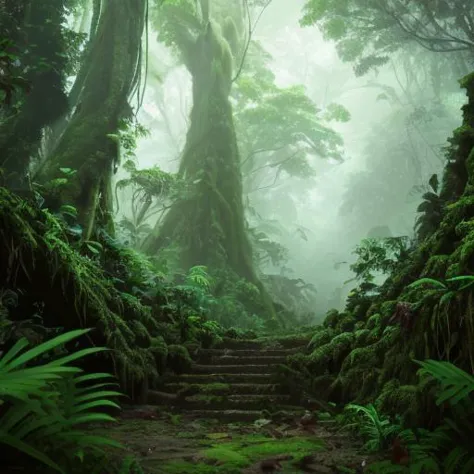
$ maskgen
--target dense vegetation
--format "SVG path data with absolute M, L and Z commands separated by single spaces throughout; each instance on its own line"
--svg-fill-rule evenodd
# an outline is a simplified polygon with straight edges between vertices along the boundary
M 419 60 L 417 73 L 407 74 L 405 120 L 422 129 L 434 114 L 453 114 L 444 100 L 445 83 L 455 75 L 467 96 L 462 111 L 462 125 L 455 129 L 444 152 L 444 170 L 429 167 L 431 178 L 424 185 L 412 236 L 390 235 L 367 218 L 368 236 L 355 250 L 357 260 L 351 267 L 355 284 L 343 311 L 333 310 L 317 321 L 313 285 L 286 272 L 289 252 L 282 236 L 290 236 L 289 225 L 258 212 L 275 197 L 249 198 L 267 177 L 301 180 L 301 201 L 310 197 L 316 159 L 342 163 L 344 144 L 333 123 L 349 123 L 352 117 L 342 105 L 332 102 L 318 109 L 302 86 L 280 87 L 271 68 L 271 57 L 253 36 L 252 15 L 264 13 L 270 2 L 257 1 L 125 0 L 114 2 L 99 0 L 0 1 L 0 451 L 7 469 L 41 469 L 45 472 L 141 473 L 142 469 L 136 459 L 116 453 L 122 446 L 112 437 L 92 431 L 92 424 L 113 422 L 124 402 L 144 404 L 165 373 L 184 373 L 192 366 L 194 354 L 228 340 L 291 338 L 298 329 L 311 338 L 306 350 L 290 356 L 280 368 L 281 384 L 319 401 L 319 418 L 356 431 L 368 452 L 391 452 L 393 457 L 366 467 L 370 472 L 469 473 L 474 470 L 473 432 L 474 350 L 474 101 L 474 13 L 468 2 L 438 1 L 433 11 L 425 2 L 307 1 L 301 23 L 318 26 L 327 40 L 335 41 L 341 60 L 353 63 L 358 76 L 380 68 L 400 53 L 405 73 Z M 192 106 L 177 173 L 165 172 L 158 165 L 141 169 L 135 155 L 138 141 L 150 133 L 137 119 L 147 87 L 156 88 L 164 80 L 149 49 L 150 31 L 187 70 L 192 80 Z M 353 199 L 376 182 L 381 183 L 385 209 L 398 190 L 382 186 L 389 167 L 376 167 L 374 145 L 367 148 L 373 172 L 360 175 L 345 197 L 342 208 L 363 220 L 373 198 Z M 382 101 L 403 102 L 390 87 L 383 87 Z M 396 160 L 407 152 L 386 138 Z M 400 183 L 412 176 L 411 163 L 398 178 Z M 425 49 L 438 53 L 440 61 L 423 58 Z M 413 99 L 429 88 L 425 105 Z M 419 77 L 430 78 L 430 88 L 420 86 Z M 385 143 L 377 130 L 370 143 Z M 293 449 L 306 453 L 305 439 Z M 388 124 L 395 127 L 401 115 L 394 115 Z M 236 469 L 246 465 L 234 457 Z M 297 231 L 307 241 L 304 228 Z M 256 456 L 249 448 L 247 460 Z

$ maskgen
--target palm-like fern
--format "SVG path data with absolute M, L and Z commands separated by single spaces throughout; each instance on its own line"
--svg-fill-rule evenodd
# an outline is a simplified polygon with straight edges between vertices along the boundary
M 474 414 L 474 404 L 470 396 L 474 389 L 474 377 L 450 363 L 442 361 L 426 360 L 427 361 L 414 361 L 421 366 L 420 375 L 431 377 L 438 381 L 440 385 L 436 402 L 439 405 L 448 402 L 453 410 L 453 417 L 445 419 L 443 424 L 433 431 L 421 430 L 403 430 L 398 436 L 408 449 L 410 460 L 409 467 L 395 465 L 388 461 L 373 464 L 369 468 L 369 472 L 375 472 L 379 474 L 394 474 L 398 473 L 421 474 L 471 474 L 474 470 L 474 447 L 471 440 L 474 435 L 474 425 L 472 421 Z
M 60 346 L 87 333 L 90 330 L 77 330 L 69 332 L 23 352 L 28 346 L 27 340 L 23 338 L 0 358 L 0 404 L 7 407 L 0 419 L 0 444 L 7 445 L 45 464 L 58 472 L 65 473 L 64 464 L 68 464 L 75 457 L 81 458 L 88 449 L 96 450 L 105 445 L 117 447 L 122 446 L 109 438 L 89 434 L 79 426 L 89 423 L 114 421 L 114 418 L 103 413 L 90 411 L 102 407 L 120 407 L 108 398 L 119 396 L 120 392 L 104 389 L 112 383 L 103 380 L 112 376 L 101 373 L 80 375 L 81 369 L 68 365 L 73 361 L 94 353 L 105 350 L 105 348 L 87 348 L 37 366 L 27 367 L 26 364 Z M 66 460 L 61 463 L 52 458 L 56 456 Z
M 402 429 L 398 424 L 393 423 L 386 417 L 382 417 L 377 411 L 375 407 L 371 404 L 364 406 L 353 404 L 346 405 L 346 410 L 352 411 L 358 414 L 363 414 L 362 418 L 355 423 L 346 426 L 351 427 L 357 426 L 360 433 L 366 440 L 364 447 L 367 451 L 374 452 L 387 447 L 387 442 Z

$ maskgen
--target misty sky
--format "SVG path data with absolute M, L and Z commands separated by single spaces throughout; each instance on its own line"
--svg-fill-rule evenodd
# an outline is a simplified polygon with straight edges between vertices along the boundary
M 392 66 L 388 65 L 377 74 L 369 74 L 360 78 L 355 77 L 351 65 L 341 62 L 332 43 L 325 42 L 316 27 L 300 28 L 299 21 L 304 0 L 274 0 L 260 19 L 254 35 L 274 58 L 272 65 L 279 87 L 303 83 L 309 97 L 322 109 L 333 101 L 342 105 L 352 114 L 349 123 L 331 123 L 332 127 L 342 134 L 345 143 L 344 164 L 334 164 L 320 159 L 313 163 L 318 175 L 311 185 L 310 200 L 306 196 L 299 201 L 297 195 L 290 205 L 287 196 L 301 185 L 296 179 L 281 178 L 279 196 L 273 201 L 281 212 L 286 211 L 285 220 L 290 232 L 280 240 L 290 251 L 289 265 L 295 278 L 303 278 L 318 288 L 318 303 L 323 311 L 337 288 L 352 275 L 347 265 L 355 260 L 350 252 L 372 228 L 368 209 L 366 218 L 348 224 L 348 217 L 339 213 L 346 190 L 351 189 L 354 175 L 368 172 L 376 162 L 390 156 L 391 146 L 381 142 L 377 147 L 377 156 L 370 155 L 374 130 L 395 114 L 393 107 L 388 101 L 377 100 L 381 90 L 366 85 L 372 81 L 389 85 L 400 92 L 399 81 Z M 151 130 L 151 137 L 141 140 L 136 153 L 139 167 L 148 167 L 157 164 L 166 171 L 176 171 L 179 160 L 179 151 L 184 144 L 191 101 L 191 84 L 189 74 L 156 39 L 156 33 L 150 31 L 150 77 L 155 73 L 163 78 L 162 84 L 149 77 L 144 106 L 139 115 L 140 121 Z M 385 221 L 374 224 L 390 226 L 391 235 L 406 235 L 412 231 L 417 203 L 416 198 L 399 205 L 400 211 L 388 210 Z M 422 173 L 424 182 L 430 175 L 442 170 L 442 161 L 427 157 Z M 440 146 L 451 133 L 453 123 L 443 122 L 444 131 L 435 138 Z M 423 149 L 423 143 L 433 139 L 420 136 L 415 145 L 422 155 L 432 153 Z M 455 94 L 453 110 L 457 110 L 465 96 L 460 92 Z M 269 217 L 275 215 L 276 209 L 258 209 Z M 340 305 L 352 285 L 346 285 L 339 299 Z M 300 226 L 304 227 L 307 239 L 303 239 L 295 230 Z M 454 114 L 456 125 L 462 120 L 460 114 Z M 387 135 L 395 133 L 392 128 L 387 127 Z M 349 262 L 340 265 L 336 262 Z

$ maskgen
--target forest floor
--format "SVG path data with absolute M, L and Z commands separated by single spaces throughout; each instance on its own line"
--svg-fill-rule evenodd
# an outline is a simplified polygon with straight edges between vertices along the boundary
M 363 473 L 363 464 L 381 459 L 364 455 L 361 451 L 361 443 L 347 435 L 336 431 L 322 421 L 304 429 L 298 422 L 298 417 L 274 422 L 268 420 L 240 423 L 225 423 L 215 420 L 192 417 L 186 414 L 172 414 L 152 405 L 125 410 L 117 424 L 107 428 L 107 434 L 124 444 L 127 454 L 133 454 L 139 461 L 146 474 L 251 474 L 277 472 L 288 474 L 306 473 L 311 472 L 320 474 L 335 473 Z

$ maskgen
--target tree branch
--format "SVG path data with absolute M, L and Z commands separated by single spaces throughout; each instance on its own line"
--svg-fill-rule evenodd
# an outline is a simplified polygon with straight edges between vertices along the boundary
M 243 67 L 253 34 L 260 19 L 266 9 L 270 4 L 273 0 L 268 0 L 260 12 L 252 28 L 251 24 L 250 11 L 248 0 L 244 0 L 246 7 L 248 19 L 248 25 L 249 33 L 243 54 L 238 71 L 234 77 L 231 81 L 231 84 L 235 82 L 239 77 L 243 69 Z

